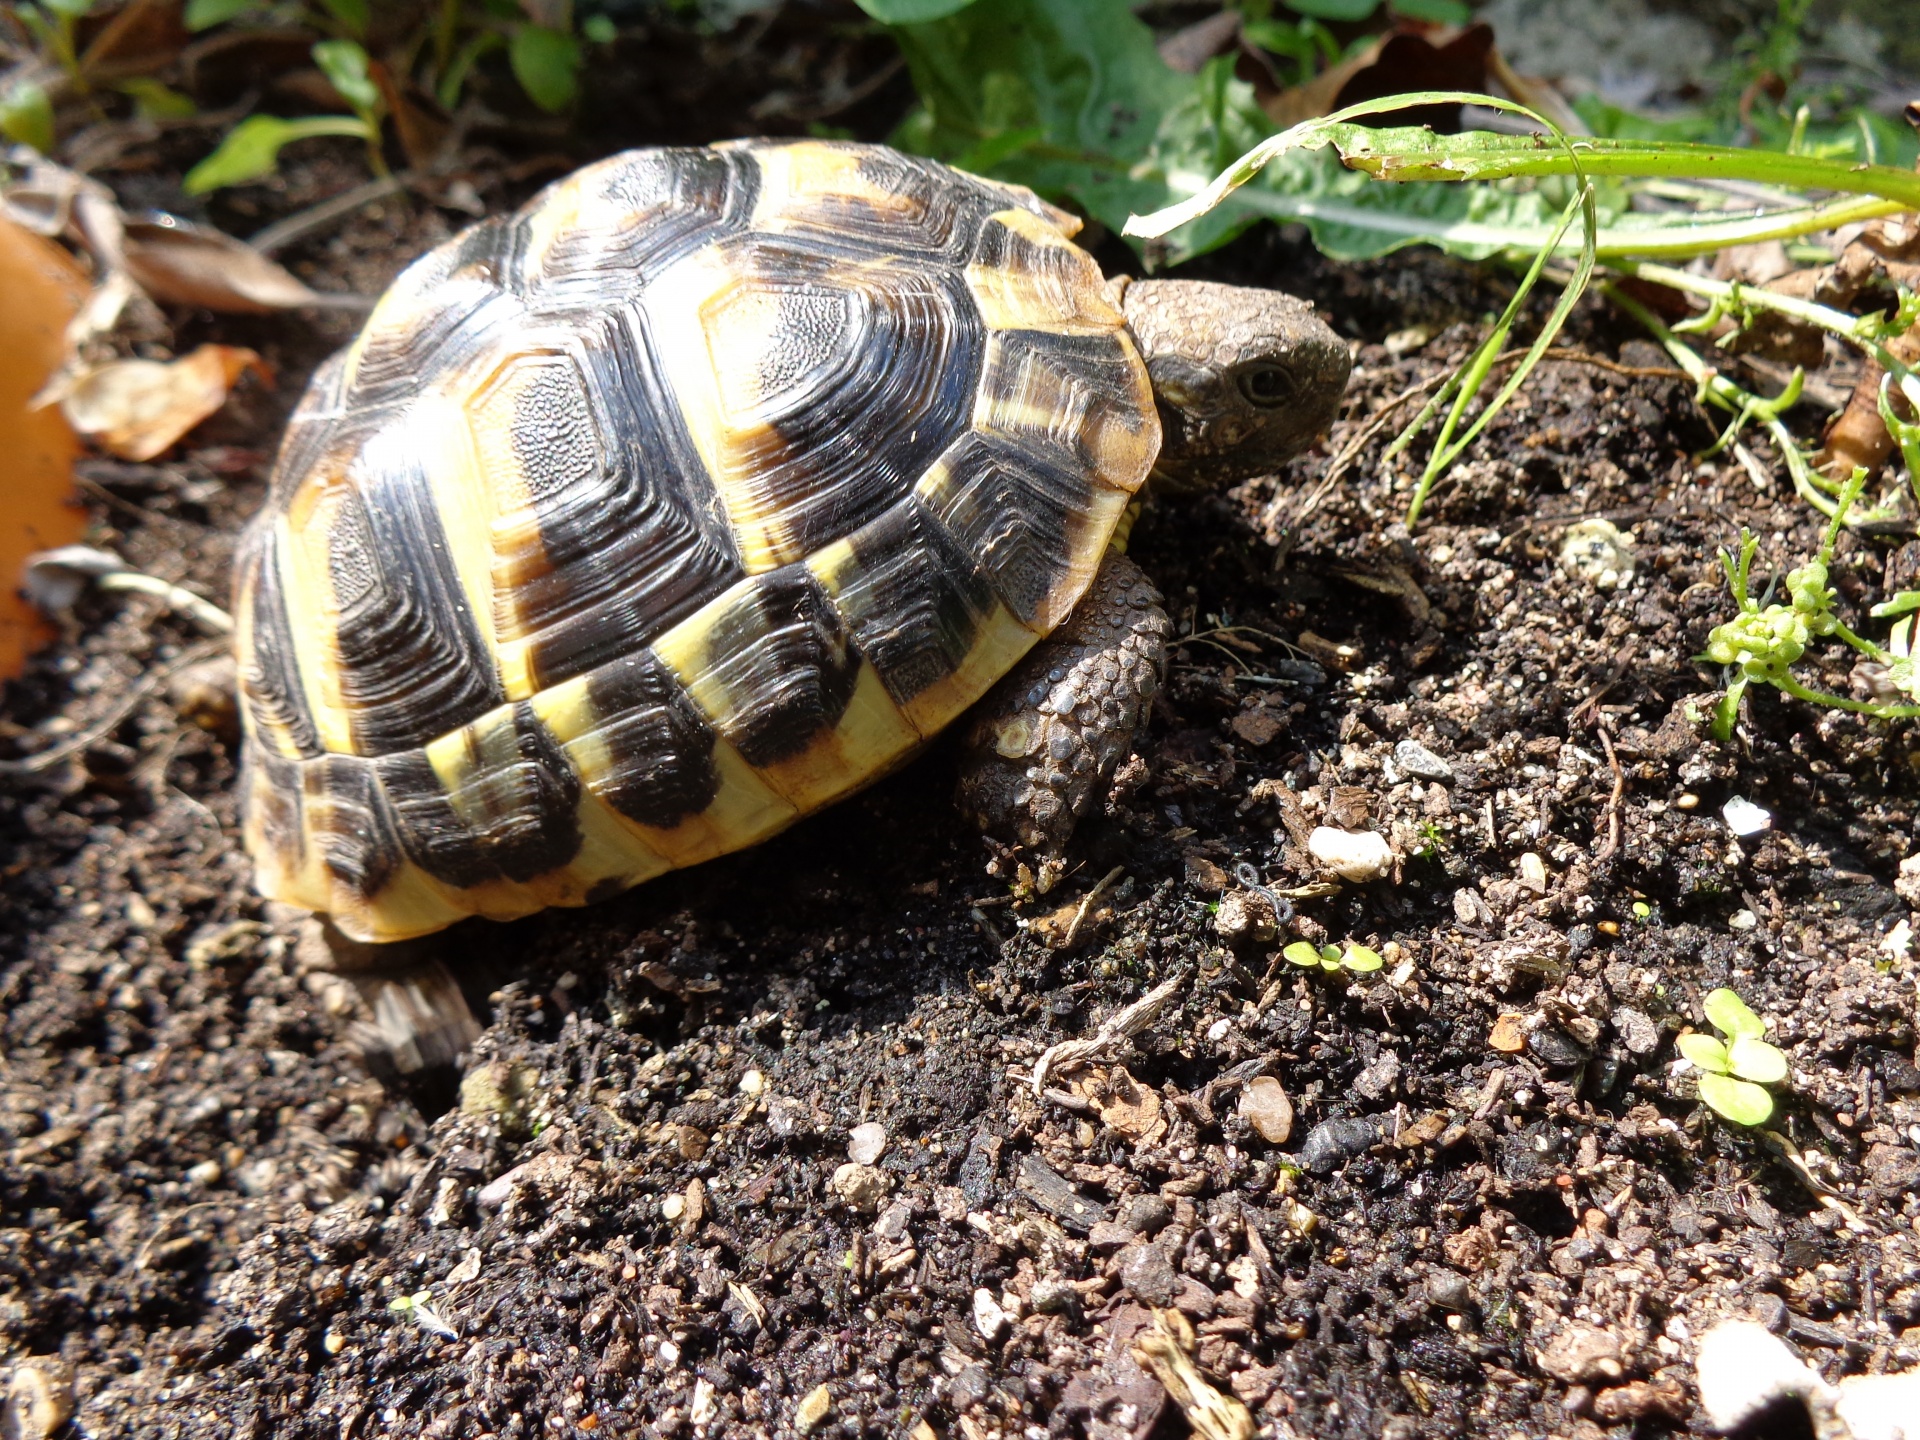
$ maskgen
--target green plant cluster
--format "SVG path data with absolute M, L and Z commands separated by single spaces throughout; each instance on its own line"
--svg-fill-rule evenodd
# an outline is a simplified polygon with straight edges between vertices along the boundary
M 1751 1127 L 1765 1123 L 1773 1115 L 1774 1099 L 1767 1087 L 1787 1079 L 1788 1066 L 1784 1053 L 1764 1040 L 1765 1024 L 1733 990 L 1722 987 L 1707 994 L 1702 1005 L 1706 1017 L 1725 1038 L 1690 1031 L 1679 1036 L 1677 1049 L 1699 1072 L 1699 1097 L 1714 1111 L 1735 1124 Z
M 1281 953 L 1288 962 L 1306 969 L 1318 969 L 1330 974 L 1338 974 L 1343 971 L 1353 974 L 1366 974 L 1382 969 L 1384 958 L 1368 946 L 1350 941 L 1343 946 L 1330 945 L 1316 946 L 1306 941 L 1296 941 L 1286 946 Z

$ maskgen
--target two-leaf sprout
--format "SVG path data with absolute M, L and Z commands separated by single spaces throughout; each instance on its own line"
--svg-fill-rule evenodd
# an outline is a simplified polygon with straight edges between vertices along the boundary
M 1329 973 L 1337 973 L 1343 970 L 1357 974 L 1373 972 L 1382 968 L 1384 960 L 1377 952 L 1364 945 L 1348 942 L 1344 948 L 1332 945 L 1316 946 L 1306 941 L 1296 941 L 1285 947 L 1281 953 L 1287 961 L 1304 968 L 1319 968 Z
M 1789 1068 L 1784 1054 L 1763 1039 L 1765 1024 L 1732 990 L 1722 987 L 1709 993 L 1702 1004 L 1707 1018 L 1725 1037 L 1724 1041 L 1699 1032 L 1684 1033 L 1676 1041 L 1681 1054 L 1699 1070 L 1699 1098 L 1724 1118 L 1742 1126 L 1758 1126 L 1773 1114 L 1773 1096 L 1763 1087 L 1785 1079 Z

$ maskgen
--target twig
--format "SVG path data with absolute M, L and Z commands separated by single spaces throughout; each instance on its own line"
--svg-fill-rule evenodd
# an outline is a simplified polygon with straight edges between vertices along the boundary
M 1612 859 L 1619 849 L 1621 841 L 1621 810 L 1625 786 L 1625 776 L 1604 720 L 1600 720 L 1596 727 L 1611 769 L 1614 781 L 1607 807 L 1608 837 L 1595 858 L 1595 864 L 1602 864 Z
M 225 640 L 203 642 L 190 648 L 159 669 L 151 672 L 135 685 L 107 715 L 83 731 L 56 745 L 22 759 L 0 761 L 0 776 L 27 776 L 47 770 L 94 744 L 121 724 L 177 672 L 214 656 L 228 648 Z
M 370 180 L 265 227 L 249 238 L 247 243 L 262 254 L 269 254 L 322 229 L 349 215 L 358 209 L 403 191 L 414 176 L 409 171 Z
M 1124 873 L 1124 866 L 1116 866 L 1093 887 L 1083 899 L 1060 943 L 1062 949 L 1070 948 L 1075 941 L 1095 901 L 1107 891 Z
M 1077 1069 L 1099 1060 L 1118 1057 L 1123 1046 L 1157 1019 L 1188 975 L 1183 969 L 1107 1019 L 1093 1037 L 1058 1042 L 1045 1050 L 1034 1065 L 1030 1079 L 1035 1096 L 1043 1096 L 1048 1075 L 1054 1069 Z

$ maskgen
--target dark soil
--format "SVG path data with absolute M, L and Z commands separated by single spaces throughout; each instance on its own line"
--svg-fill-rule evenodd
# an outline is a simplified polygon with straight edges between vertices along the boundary
M 410 955 L 416 986 L 451 973 L 481 1027 L 458 1061 L 406 1069 L 393 1047 L 394 984 L 308 972 L 314 927 L 260 906 L 236 840 L 230 717 L 180 676 L 202 635 L 146 599 L 89 597 L 0 711 L 14 756 L 86 735 L 67 762 L 1 780 L 0 1358 L 58 1353 L 74 1367 L 80 1434 L 293 1437 L 775 1434 L 1030 1436 L 1179 1434 L 1184 1422 L 1130 1348 L 1161 1306 L 1191 1321 L 1199 1364 L 1279 1437 L 1704 1435 L 1689 1368 L 1694 1337 L 1726 1314 L 1762 1318 L 1832 1375 L 1920 1362 L 1920 1073 L 1914 1066 L 1915 961 L 1887 936 L 1909 911 L 1892 884 L 1913 840 L 1920 754 L 1911 731 L 1755 695 L 1731 745 L 1702 739 L 1717 679 L 1691 660 L 1729 607 L 1714 553 L 1751 525 L 1770 570 L 1812 553 L 1818 517 L 1733 464 L 1691 464 L 1712 434 L 1681 381 L 1605 311 L 1584 309 L 1565 344 L 1592 358 L 1549 362 L 1405 533 L 1408 466 L 1378 463 L 1391 423 L 1327 486 L 1329 467 L 1381 404 L 1457 361 L 1504 281 L 1430 256 L 1336 269 L 1272 230 L 1206 262 L 1201 273 L 1305 293 L 1359 346 L 1349 407 L 1324 448 L 1269 484 L 1149 512 L 1133 545 L 1187 637 L 1141 753 L 1059 890 L 1026 899 L 949 807 L 955 760 L 946 749 L 774 842 L 584 910 L 453 929 Z M 258 503 L 279 419 L 350 321 L 174 316 L 181 345 L 213 337 L 267 351 L 280 388 L 244 394 L 167 462 L 86 468 L 95 543 L 220 599 L 236 528 Z M 1720 984 L 1769 1017 L 1793 1067 L 1769 1141 L 1700 1107 L 1671 1043 Z M 466 217 L 410 195 L 302 242 L 286 258 L 321 288 L 372 290 Z M 1321 882 L 1303 838 L 1317 824 L 1381 831 L 1402 858 L 1395 877 L 1298 900 L 1290 935 L 1222 934 L 1251 905 L 1243 867 L 1279 890 Z M 1036 1059 L 1168 980 L 1166 1008 L 1097 1063 L 1028 1083 Z M 1632 534 L 1635 578 L 1603 592 L 1558 563 L 1565 526 L 1597 516 Z M 353 183 L 352 151 L 320 144 L 277 185 L 240 193 L 260 224 Z M 1308 975 L 1276 955 L 1292 937 L 1370 944 L 1388 963 L 1364 980 Z M 1849 537 L 1836 570 L 1850 600 L 1876 599 L 1889 551 Z M 1292 1097 L 1292 1138 L 1269 1144 L 1242 1106 L 1260 1076 Z M 1771 811 L 1771 829 L 1736 839 L 1720 813 L 1738 795 Z M 510 204 L 541 178 L 479 169 L 487 204 Z M 849 1166 L 850 1130 L 884 1134 L 872 1167 Z M 616 139 L 692 138 L 685 114 Z

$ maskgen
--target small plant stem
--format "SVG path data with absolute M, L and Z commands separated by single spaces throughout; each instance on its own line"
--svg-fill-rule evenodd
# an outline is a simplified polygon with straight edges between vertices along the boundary
M 1715 280 L 1663 265 L 1631 261 L 1611 264 L 1620 273 L 1707 298 L 1734 308 L 1764 309 L 1816 326 L 1866 350 L 1887 372 L 1901 378 L 1911 373 L 1910 368 L 1893 355 L 1872 332 L 1879 327 L 1872 317 L 1854 316 L 1840 310 L 1754 286 Z

